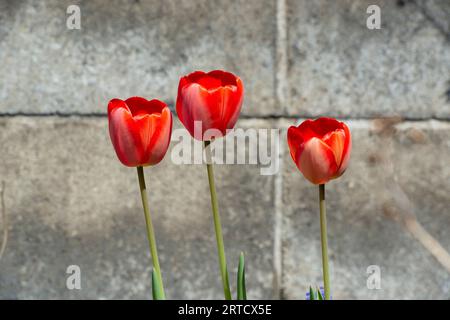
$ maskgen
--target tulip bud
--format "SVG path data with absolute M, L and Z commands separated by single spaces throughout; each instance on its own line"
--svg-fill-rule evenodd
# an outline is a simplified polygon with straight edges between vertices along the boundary
M 176 109 L 179 119 L 194 138 L 198 140 L 208 140 L 212 139 L 204 134 L 209 130 L 214 130 L 216 137 L 225 135 L 227 129 L 233 128 L 238 119 L 243 101 L 244 88 L 241 79 L 231 73 L 219 70 L 215 70 L 208 73 L 201 71 L 197 71 L 181 78 L 179 83 Z M 196 130 L 196 123 L 201 123 L 200 130 Z
M 140 97 L 133 97 L 123 101 L 119 99 L 114 99 L 109 102 L 108 109 L 109 131 L 111 140 L 119 160 L 126 166 L 132 167 L 154 165 L 160 162 L 166 153 L 170 142 L 172 127 L 172 116 L 171 112 L 165 103 L 155 99 L 149 101 Z
M 342 175 L 346 169 L 349 161 L 352 144 L 350 131 L 344 123 L 340 122 L 335 119 L 323 117 L 315 120 L 306 120 L 297 127 L 291 126 L 288 130 L 287 136 L 291 157 L 298 168 L 308 180 L 314 184 L 323 184 Z

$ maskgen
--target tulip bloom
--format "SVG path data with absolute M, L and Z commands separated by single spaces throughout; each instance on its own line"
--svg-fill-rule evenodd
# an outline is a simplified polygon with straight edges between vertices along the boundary
M 159 261 L 153 225 L 149 209 L 144 172 L 143 166 L 155 165 L 160 162 L 166 153 L 170 142 L 172 127 L 172 115 L 166 104 L 156 99 L 149 101 L 140 97 L 133 97 L 124 101 L 119 99 L 114 99 L 109 102 L 108 108 L 109 131 L 111 140 L 119 160 L 126 166 L 133 167 L 137 167 L 137 171 L 141 197 L 146 224 L 147 233 L 153 265 L 152 281 L 153 295 L 153 299 L 165 299 L 165 295 Z
M 224 136 L 227 129 L 233 128 L 238 118 L 243 101 L 244 88 L 241 79 L 231 73 L 219 70 L 206 73 L 202 71 L 197 71 L 181 78 L 179 83 L 176 109 L 179 119 L 194 138 L 198 140 L 209 140 L 209 138 L 204 136 L 206 131 L 212 129 L 216 130 L 219 136 Z M 201 123 L 201 130 L 195 130 L 195 122 Z
M 324 296 L 326 300 L 331 299 L 328 253 L 326 208 L 325 201 L 325 183 L 342 175 L 347 167 L 352 146 L 350 132 L 347 126 L 343 123 L 331 118 L 327 118 L 323 117 L 315 120 L 307 120 L 302 123 L 298 127 L 292 126 L 288 129 L 287 135 L 291 156 L 296 165 L 306 178 L 311 182 L 319 185 L 319 198 L 320 220 L 322 259 L 324 286 Z
M 350 155 L 352 145 L 350 132 L 347 126 L 343 123 L 331 118 L 320 118 L 315 120 L 306 120 L 297 127 L 291 126 L 288 130 L 288 142 L 291 156 L 298 168 L 308 180 L 314 184 L 323 184 L 342 175 L 347 167 Z
M 109 130 L 111 140 L 119 160 L 126 166 L 132 167 L 154 165 L 160 162 L 166 153 L 170 142 L 172 127 L 172 115 L 166 104 L 156 99 L 149 101 L 140 97 L 133 97 L 124 101 L 119 99 L 114 99 L 109 102 L 108 108 Z
M 192 136 L 196 139 L 204 142 L 207 158 L 210 159 L 210 150 L 208 147 L 212 139 L 226 135 L 228 129 L 232 129 L 237 121 L 243 101 L 244 88 L 241 79 L 231 73 L 219 70 L 215 70 L 207 73 L 201 71 L 197 71 L 181 78 L 179 83 L 176 107 L 178 117 L 183 124 Z M 232 300 L 231 294 L 221 225 L 218 206 L 212 163 L 207 163 L 207 170 L 210 189 L 211 200 L 221 276 L 225 300 Z

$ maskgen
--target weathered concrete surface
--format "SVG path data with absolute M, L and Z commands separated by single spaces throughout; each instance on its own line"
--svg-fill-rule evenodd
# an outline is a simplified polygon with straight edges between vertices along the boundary
M 135 169 L 123 167 L 116 159 L 108 138 L 105 118 L 9 117 L 0 119 L 0 143 L 2 147 L 0 175 L 6 186 L 5 197 L 10 233 L 6 252 L 0 261 L 0 298 L 82 298 L 150 298 L 150 262 Z M 327 185 L 330 255 L 332 268 L 333 296 L 337 299 L 349 298 L 368 299 L 448 298 L 450 294 L 450 275 L 422 245 L 402 225 L 389 218 L 389 205 L 408 198 L 410 208 L 424 228 L 448 250 L 449 196 L 450 126 L 443 122 L 402 123 L 393 128 L 380 122 L 373 126 L 368 121 L 351 121 L 350 125 L 353 135 L 354 147 L 350 166 L 343 177 Z M 169 154 L 160 165 L 146 170 L 150 201 L 169 298 L 221 298 L 222 294 L 218 270 L 205 167 L 198 165 L 174 165 Z M 224 229 L 224 233 L 233 288 L 238 254 L 241 249 L 247 253 L 249 297 L 254 298 L 268 298 L 272 296 L 273 233 L 274 221 L 273 176 L 262 176 L 256 166 L 216 166 L 217 184 Z M 283 299 L 302 299 L 309 285 L 321 283 L 321 269 L 317 190 L 300 175 L 285 149 L 282 191 Z M 82 291 L 66 290 L 66 267 L 73 264 L 80 265 L 82 273 Z M 368 290 L 366 268 L 373 264 L 381 266 L 382 290 Z M 271 128 L 276 125 L 268 121 L 240 120 L 239 127 Z
M 151 263 L 135 169 L 122 166 L 116 158 L 108 136 L 106 118 L 7 117 L 0 119 L 0 180 L 6 182 L 5 201 L 9 225 L 9 236 L 7 248 L 0 262 L 0 298 L 14 299 L 18 298 L 63 299 L 132 298 L 151 299 L 150 272 Z M 222 292 L 211 213 L 208 183 L 205 165 L 174 165 L 169 155 L 156 167 L 145 169 L 151 209 L 154 219 L 162 269 L 168 298 L 191 299 L 222 298 Z M 270 298 L 272 294 L 273 192 L 273 176 L 261 176 L 256 166 L 231 165 L 215 167 L 216 179 L 232 288 L 235 293 L 237 261 L 240 251 L 247 253 L 248 296 L 253 299 Z M 82 290 L 66 290 L 66 268 L 71 264 L 80 265 Z M 241 127 L 271 127 L 267 121 L 239 121 Z
M 350 166 L 342 177 L 326 185 L 328 220 L 329 249 L 334 299 L 450 299 L 450 274 L 403 225 L 391 219 L 393 206 L 409 212 L 446 250 L 450 252 L 450 239 L 448 235 L 450 194 L 450 127 L 447 123 L 437 122 L 404 123 L 393 127 L 387 122 L 378 122 L 374 125 L 364 121 L 351 121 L 350 126 L 353 137 L 353 151 Z M 308 183 L 297 169 L 286 150 L 283 180 L 283 278 L 284 298 L 303 298 L 310 285 L 318 285 L 322 283 L 318 197 L 318 187 Z M 381 269 L 381 290 L 368 290 L 366 284 L 368 277 L 366 270 L 369 265 L 378 265 Z
M 291 99 L 288 112 L 294 115 L 313 116 L 324 115 L 355 118 L 377 116 L 400 115 L 407 118 L 450 118 L 449 86 L 450 76 L 450 44 L 448 40 L 449 2 L 445 1 L 421 1 L 421 6 L 409 1 L 371 0 L 355 1 L 346 0 L 329 1 L 288 0 L 289 65 L 289 78 Z M 381 8 L 381 30 L 369 30 L 366 26 L 366 19 L 370 16 L 366 12 L 367 6 L 376 4 Z
M 193 70 L 223 68 L 239 74 L 245 83 L 246 97 L 240 127 L 274 127 L 286 117 L 329 115 L 355 119 L 394 115 L 422 121 L 401 123 L 395 129 L 379 120 L 374 128 L 369 120 L 350 121 L 354 138 L 354 151 L 348 173 L 327 187 L 333 298 L 450 298 L 450 274 L 420 242 L 420 236 L 405 230 L 413 216 L 444 248 L 450 251 L 449 229 L 450 93 L 449 0 L 382 1 L 268 0 L 209 1 L 172 0 L 0 1 L 0 114 L 16 115 L 0 118 L 0 180 L 6 183 L 5 199 L 10 231 L 6 252 L 0 261 L 0 298 L 137 298 L 150 299 L 150 262 L 135 171 L 122 166 L 116 159 L 106 131 L 106 117 L 16 117 L 20 114 L 53 114 L 78 115 L 105 114 L 108 99 L 136 95 L 161 98 L 173 107 L 179 77 Z M 318 229 L 317 189 L 308 184 L 294 166 L 284 145 L 282 176 L 262 176 L 255 166 L 222 166 L 215 169 L 233 290 L 239 251 L 247 252 L 249 298 L 272 298 L 272 265 L 280 269 L 282 298 L 302 299 L 309 285 L 321 282 L 320 243 Z M 168 298 L 222 298 L 205 168 L 197 165 L 176 166 L 167 157 L 161 164 L 146 171 Z M 82 269 L 82 291 L 66 290 L 66 267 L 77 263 Z M 382 290 L 368 290 L 366 268 L 373 263 L 382 267 Z M 67 6 L 75 3 L 81 7 L 81 30 L 66 29 Z M 367 7 L 372 4 L 380 5 L 382 30 L 366 29 Z M 281 120 L 254 120 L 275 115 Z
M 233 1 L 150 1 L 103 0 L 74 2 L 69 0 L 15 1 L 1 0 L 0 5 L 0 73 L 9 76 L 0 78 L 0 113 L 105 113 L 104 105 L 110 98 L 137 95 L 161 98 L 173 106 L 179 77 L 193 70 L 223 68 L 238 73 L 243 79 L 247 90 L 243 114 L 250 116 L 280 115 L 283 110 L 275 101 L 276 48 L 277 24 L 275 0 Z M 448 0 L 412 1 L 366 0 L 357 2 L 348 0 L 328 1 L 287 0 L 288 55 L 289 59 L 288 73 L 289 91 L 287 114 L 307 116 L 328 115 L 357 118 L 384 115 L 399 115 L 409 118 L 450 118 L 449 92 L 450 54 L 448 15 L 450 11 Z M 381 7 L 382 30 L 366 29 L 367 7 L 374 3 Z M 81 7 L 81 30 L 70 30 L 66 28 L 67 7 L 75 3 Z
M 448 37 L 450 37 L 450 2 L 445 0 L 417 0 L 412 2 L 417 5 L 422 9 L 424 14 L 437 28 L 441 30 L 442 33 Z
M 105 102 L 114 97 L 123 98 L 136 95 L 160 98 L 172 106 L 176 98 L 179 77 L 195 70 L 225 69 L 237 73 L 243 80 L 246 91 L 243 113 L 249 115 L 260 115 L 273 113 L 274 72 L 275 10 L 274 1 L 266 0 L 212 1 L 208 0 L 194 1 L 185 0 L 161 1 L 157 0 L 139 1 L 117 0 L 74 1 L 70 0 L 22 1 L 0 0 L 0 74 L 9 76 L 0 78 L 0 113 L 105 113 Z M 66 28 L 67 6 L 78 3 L 81 10 L 81 30 L 70 30 Z

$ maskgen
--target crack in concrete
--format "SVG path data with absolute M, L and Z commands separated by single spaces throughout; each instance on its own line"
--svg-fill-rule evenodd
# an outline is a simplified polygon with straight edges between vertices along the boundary
M 275 40 L 276 46 L 275 90 L 277 103 L 286 114 L 289 103 L 288 76 L 288 63 L 287 26 L 287 15 L 286 0 L 278 0 L 276 3 L 276 36 Z M 282 223 L 283 219 L 282 202 L 282 185 L 283 179 L 282 170 L 279 170 L 274 180 L 274 188 L 273 192 L 274 202 L 274 224 L 273 255 L 273 295 L 274 299 L 281 299 L 283 290 L 283 276 Z M 283 162 L 283 147 L 281 143 L 278 145 L 277 156 L 281 168 Z M 282 121 L 282 118 L 278 118 L 278 121 Z
M 349 116 L 321 115 L 298 114 L 288 115 L 270 114 L 265 115 L 254 115 L 256 116 L 248 115 L 241 115 L 240 117 L 241 119 L 270 120 L 280 120 L 278 119 L 291 120 L 306 119 L 317 118 L 323 116 L 333 117 L 343 121 L 348 120 L 365 120 L 369 121 L 378 119 L 383 118 L 388 118 L 399 117 L 403 121 L 428 121 L 432 120 L 445 121 L 450 121 L 450 117 L 442 116 L 444 117 L 437 116 L 421 117 L 401 116 L 394 114 L 390 115 L 368 116 L 355 116 L 357 117 Z
M 283 166 L 284 144 L 282 143 L 277 144 L 277 155 L 279 163 L 279 169 L 274 179 L 274 189 L 273 193 L 274 199 L 274 228 L 273 253 L 274 251 L 273 260 L 273 291 L 274 299 L 282 299 L 283 285 L 283 255 L 283 241 L 282 237 L 283 231 L 283 197 L 282 199 L 283 191 Z M 285 130 L 282 130 L 282 136 L 285 136 Z
M 1 184 L 0 197 L 1 210 L 3 229 L 3 235 L 2 242 L 0 248 L 0 260 L 1 260 L 6 249 L 7 242 L 8 238 L 8 223 L 6 210 L 4 198 L 5 187 L 5 183 L 3 180 Z
M 239 119 L 248 120 L 293 120 L 317 118 L 323 116 L 333 117 L 343 121 L 350 120 L 365 120 L 369 121 L 379 119 L 397 117 L 401 118 L 401 121 L 407 121 L 416 122 L 433 120 L 450 122 L 450 116 L 430 116 L 426 117 L 410 116 L 389 115 L 369 116 L 346 116 L 324 115 L 296 114 L 273 114 L 257 115 L 241 114 Z M 74 112 L 70 113 L 54 112 L 32 113 L 18 112 L 16 113 L 0 113 L 0 118 L 29 117 L 31 118 L 36 117 L 53 117 L 68 118 L 72 117 L 87 118 L 107 118 L 107 113 L 90 113 Z M 172 115 L 177 118 L 176 112 Z M 450 88 L 449 90 L 449 96 L 450 94 Z
M 415 0 L 412 0 L 411 3 L 417 7 L 422 15 L 442 34 L 445 38 L 447 42 L 450 42 L 450 30 L 446 30 L 446 27 L 444 26 L 431 15 L 426 7 L 419 3 Z

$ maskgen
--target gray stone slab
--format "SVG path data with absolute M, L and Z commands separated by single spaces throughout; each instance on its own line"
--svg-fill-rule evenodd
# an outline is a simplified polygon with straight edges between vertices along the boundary
M 198 1 L 179 0 L 167 1 L 152 0 L 146 1 L 111 0 L 79 1 L 81 12 L 81 30 L 70 30 L 66 28 L 67 7 L 75 2 L 67 0 L 25 1 L 13 1 L 1 0 L 0 5 L 0 74 L 0 113 L 105 113 L 105 101 L 115 97 L 124 98 L 137 95 L 159 98 L 171 105 L 175 102 L 179 77 L 195 70 L 225 69 L 238 74 L 243 80 L 246 90 L 246 95 L 242 113 L 249 115 L 273 114 L 274 102 L 274 76 L 275 8 L 274 1 L 266 0 L 236 1 L 230 2 L 202 0 Z
M 364 121 L 349 121 L 353 139 L 353 150 L 349 167 L 342 177 L 327 184 L 326 193 L 328 216 L 328 234 L 333 298 L 338 299 L 448 299 L 450 295 L 450 273 L 421 243 L 427 241 L 422 234 L 413 234 L 405 229 L 406 223 L 417 221 L 445 250 L 450 251 L 450 239 L 448 235 L 450 195 L 450 126 L 446 123 L 433 121 L 400 123 L 394 126 L 392 121 L 378 121 L 374 124 Z M 286 151 L 283 179 L 283 277 L 284 297 L 290 299 L 303 299 L 310 285 L 318 285 L 322 283 L 318 194 L 318 187 L 308 183 L 297 169 Z M 368 290 L 367 285 L 367 268 L 371 265 L 378 265 L 381 269 L 381 290 Z M 432 248 L 437 248 L 434 242 Z
M 444 22 L 448 23 L 448 1 L 436 1 L 427 5 L 427 11 L 410 1 L 371 0 L 357 1 L 328 1 L 288 0 L 289 66 L 289 79 L 291 99 L 289 113 L 306 117 L 324 115 L 353 118 L 398 115 L 411 119 L 420 118 L 450 118 L 449 88 L 450 72 L 450 46 L 448 39 L 443 32 Z M 378 5 L 381 10 L 381 30 L 369 30 L 366 26 L 366 21 L 369 16 L 366 12 L 369 5 Z
M 414 2 L 423 10 L 423 12 L 426 16 L 436 27 L 440 29 L 442 33 L 450 37 L 450 2 L 445 0 L 418 0 Z
M 90 118 L 28 117 L 2 117 L 0 121 L 0 180 L 5 182 L 5 201 L 9 227 L 9 237 L 6 250 L 0 261 L 0 297 L 11 299 L 95 299 L 102 298 L 125 299 L 131 298 L 151 299 L 150 277 L 151 263 L 135 169 L 122 166 L 116 158 L 107 131 L 107 119 L 103 117 Z M 168 298 L 189 299 L 223 298 L 217 258 L 206 169 L 204 165 L 173 165 L 169 153 L 159 165 L 145 170 L 151 211 L 153 215 L 161 262 Z M 273 205 L 272 196 L 273 176 L 261 176 L 258 166 L 230 165 L 215 165 L 216 180 L 232 289 L 235 294 L 237 265 L 240 250 L 247 254 L 247 277 L 248 297 L 254 299 L 272 297 Z M 66 268 L 70 265 L 80 265 L 82 290 L 66 290 Z M 238 122 L 241 127 L 270 127 L 270 122 L 246 120 Z M 179 121 L 175 121 L 175 127 L 180 127 Z

